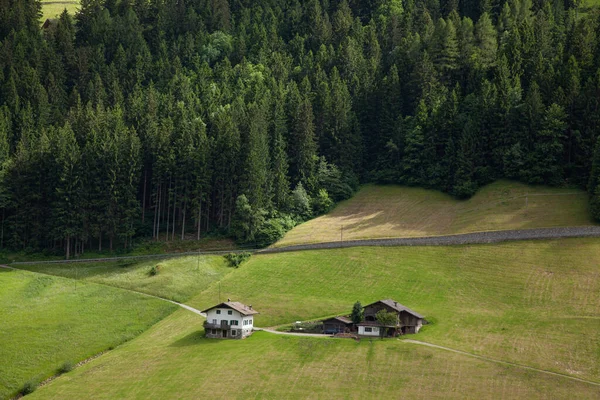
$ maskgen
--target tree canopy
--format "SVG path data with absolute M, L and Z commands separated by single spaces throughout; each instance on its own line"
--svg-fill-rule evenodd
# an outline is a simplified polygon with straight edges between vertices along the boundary
M 2 248 L 55 251 L 71 256 L 91 248 L 127 248 L 139 237 L 167 240 L 195 238 L 215 231 L 260 245 L 276 239 L 297 222 L 328 210 L 334 202 L 351 196 L 361 182 L 399 183 L 439 189 L 466 198 L 483 185 L 503 177 L 538 184 L 580 186 L 590 192 L 593 215 L 599 219 L 598 144 L 600 124 L 600 12 L 596 9 L 581 10 L 579 2 L 515 0 L 426 1 L 422 0 L 381 0 L 365 2 L 342 0 L 278 1 L 180 0 L 83 0 L 76 15 L 65 13 L 42 29 L 40 0 L 5 0 L 0 5 L 0 205 L 2 209 Z

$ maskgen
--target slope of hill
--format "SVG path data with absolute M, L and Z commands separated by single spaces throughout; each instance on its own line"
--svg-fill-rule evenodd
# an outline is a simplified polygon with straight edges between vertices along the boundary
M 249 262 L 220 281 L 220 296 L 250 303 L 262 313 L 256 317 L 257 326 L 270 326 L 342 313 L 349 313 L 354 302 L 360 300 L 364 304 L 383 298 L 392 298 L 425 315 L 431 323 L 417 338 L 465 351 L 600 381 L 600 365 L 597 358 L 600 351 L 600 278 L 596 261 L 600 258 L 600 242 L 596 239 L 565 239 L 552 241 L 514 242 L 496 245 L 385 248 L 367 247 L 254 256 Z M 219 288 L 214 286 L 189 303 L 201 309 L 217 301 Z
M 276 243 L 276 247 L 306 243 L 375 238 L 430 236 L 481 231 L 588 225 L 594 224 L 589 215 L 587 194 L 579 190 L 536 187 L 508 181 L 500 181 L 485 187 L 469 200 L 460 201 L 441 192 L 411 187 L 366 185 L 353 198 L 341 203 L 330 213 L 309 221 L 294 228 L 280 241 Z
M 185 257 L 165 259 L 118 260 L 112 261 L 87 263 L 83 262 L 73 263 L 44 263 L 20 266 L 21 269 L 26 269 L 30 271 L 99 283 L 145 293 L 179 302 L 183 302 L 205 289 L 213 282 L 217 281 L 232 270 L 227 265 L 222 256 L 189 256 Z M 149 275 L 151 267 L 159 267 L 157 275 Z
M 73 364 L 129 340 L 177 308 L 173 304 L 133 293 L 100 285 L 20 271 L 0 270 L 0 336 L 2 340 L 0 347 L 0 399 L 12 397 L 28 381 L 36 383 L 54 374 L 66 362 Z
M 563 378 L 480 360 L 436 349 L 424 348 L 400 341 L 362 341 L 358 343 L 345 339 L 282 337 L 260 332 L 243 341 L 221 341 L 202 338 L 201 322 L 194 314 L 181 310 L 168 317 L 135 340 L 36 391 L 31 399 L 82 398 L 108 399 L 159 398 L 271 398 L 276 399 L 333 398 L 460 398 L 593 398 L 600 395 L 600 387 Z

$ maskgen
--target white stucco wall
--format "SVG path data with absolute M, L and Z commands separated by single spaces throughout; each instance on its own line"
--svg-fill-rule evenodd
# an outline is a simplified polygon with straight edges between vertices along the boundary
M 359 326 L 358 329 L 358 333 L 359 335 L 370 336 L 379 336 L 379 327 L 369 327 L 373 330 L 370 332 L 366 332 L 364 326 Z
M 246 336 L 250 335 L 253 329 L 253 316 L 245 316 L 237 311 L 226 308 L 217 308 L 211 310 L 207 312 L 207 321 L 210 323 L 215 323 L 220 325 L 222 320 L 226 320 L 229 325 L 231 325 L 231 329 L 233 329 L 244 332 L 241 335 Z M 236 325 L 232 325 L 231 322 L 233 319 L 239 323 Z M 244 321 L 248 321 L 248 325 L 244 325 Z M 227 311 L 231 311 L 232 313 L 230 316 Z M 220 310 L 220 314 L 217 314 L 217 310 Z
M 232 320 L 239 322 L 236 328 L 242 329 L 242 322 L 244 317 L 237 311 L 225 308 L 219 309 L 214 309 L 207 312 L 207 321 L 211 323 L 221 324 L 221 321 L 226 320 L 230 325 Z M 232 313 L 230 316 L 227 311 L 231 311 Z M 217 314 L 217 310 L 220 310 L 220 314 Z

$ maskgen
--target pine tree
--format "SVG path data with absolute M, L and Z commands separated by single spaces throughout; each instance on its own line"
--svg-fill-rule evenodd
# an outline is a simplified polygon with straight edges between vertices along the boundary
M 67 123 L 63 128 L 57 128 L 51 138 L 53 151 L 56 156 L 58 179 L 52 206 L 52 221 L 54 238 L 64 242 L 66 260 L 70 258 L 74 242 L 82 233 L 82 219 L 80 198 L 81 180 L 81 153 L 71 126 Z
M 273 105 L 273 116 L 271 128 L 270 154 L 271 164 L 271 170 L 273 185 L 273 202 L 276 209 L 285 209 L 288 203 L 290 187 L 288 172 L 289 167 L 286 149 L 286 138 L 288 134 L 284 105 L 285 105 L 285 95 L 282 88 L 278 87 L 274 97 Z
M 486 11 L 480 17 L 475 27 L 475 40 L 477 48 L 477 66 L 482 69 L 485 70 L 495 65 L 497 46 L 496 31 L 489 15 Z

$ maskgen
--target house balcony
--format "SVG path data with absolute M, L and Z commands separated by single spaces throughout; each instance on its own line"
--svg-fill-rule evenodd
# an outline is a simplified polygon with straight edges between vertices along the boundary
M 205 329 L 215 329 L 228 330 L 232 329 L 232 325 L 229 325 L 227 321 L 221 321 L 221 323 L 216 324 L 208 321 L 205 321 L 203 325 Z

